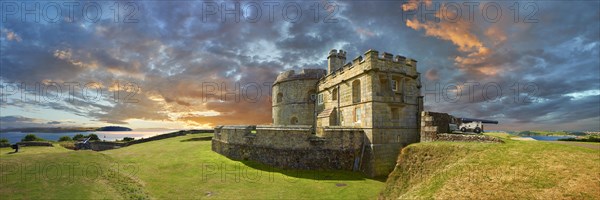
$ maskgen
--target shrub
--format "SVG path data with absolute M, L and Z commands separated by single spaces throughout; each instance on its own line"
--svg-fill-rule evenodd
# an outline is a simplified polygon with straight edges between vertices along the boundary
M 78 140 L 82 138 L 84 138 L 86 137 L 82 134 L 75 134 L 77 135 L 73 136 L 73 140 Z
M 90 137 L 91 142 L 92 141 L 95 141 L 100 140 L 98 136 L 97 135 L 92 133 L 93 134 L 90 134 L 86 137 Z
M 64 136 L 60 137 L 58 141 L 60 142 L 65 141 L 72 141 L 72 139 L 68 136 Z
M 34 134 L 29 134 L 25 136 L 21 141 L 41 141 L 44 139 L 39 138 Z
M 123 140 L 124 141 L 128 142 L 131 141 L 136 140 L 134 138 L 130 137 L 124 137 Z
M 9 144 L 9 143 L 8 139 L 4 138 L 0 138 L 0 144 Z

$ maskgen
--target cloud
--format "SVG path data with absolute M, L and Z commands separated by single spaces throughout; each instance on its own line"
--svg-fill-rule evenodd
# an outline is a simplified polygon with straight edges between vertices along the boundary
M 310 15 L 303 15 L 302 20 L 292 23 L 286 21 L 277 14 L 272 22 L 265 16 L 257 22 L 223 22 L 218 14 L 202 20 L 202 2 L 135 2 L 140 6 L 139 23 L 116 23 L 111 19 L 103 19 L 93 24 L 83 21 L 48 23 L 14 20 L 3 22 L 1 50 L 0 80 L 4 83 L 27 83 L 29 88 L 36 82 L 78 83 L 82 86 L 91 82 L 96 83 L 104 90 L 97 100 L 85 99 L 81 88 L 74 91 L 75 98 L 49 102 L 21 102 L 19 93 L 1 104 L 2 116 L 49 116 L 39 123 L 55 121 L 47 110 L 60 111 L 87 119 L 79 123 L 104 123 L 125 124 L 133 120 L 142 120 L 168 122 L 184 122 L 191 126 L 211 126 L 219 124 L 265 124 L 271 122 L 270 85 L 279 72 L 290 69 L 313 68 L 326 68 L 326 56 L 331 48 L 347 50 L 349 60 L 371 49 L 403 55 L 418 60 L 418 70 L 426 77 L 421 79 L 428 89 L 437 82 L 443 85 L 479 82 L 479 88 L 470 94 L 474 98 L 467 98 L 467 90 L 460 91 L 464 98 L 457 102 L 437 101 L 430 95 L 426 96 L 425 103 L 427 109 L 447 112 L 462 116 L 493 118 L 514 125 L 509 127 L 532 127 L 536 124 L 544 124 L 555 128 L 564 115 L 572 119 L 560 125 L 571 127 L 575 124 L 586 124 L 586 128 L 599 129 L 588 121 L 598 115 L 594 105 L 593 97 L 574 99 L 562 95 L 600 88 L 599 70 L 600 28 L 598 24 L 598 1 L 575 4 L 560 2 L 534 2 L 542 8 L 536 16 L 540 23 L 516 23 L 507 15 L 498 23 L 489 23 L 481 19 L 452 21 L 443 16 L 445 1 L 440 4 L 441 9 L 435 12 L 440 21 L 402 16 L 404 12 L 418 11 L 420 1 L 406 2 L 382 1 L 374 2 L 336 2 L 337 9 L 325 11 L 336 19 L 334 23 L 325 23 L 321 17 L 316 23 Z M 536 102 L 515 102 L 515 82 L 522 86 L 533 82 L 539 89 L 531 94 L 519 87 L 519 95 L 536 97 Z M 490 82 L 501 86 L 502 98 L 492 103 L 484 98 L 487 91 L 480 89 Z M 261 95 L 257 100 L 250 100 L 241 93 L 260 87 Z M 238 94 L 240 101 L 231 100 L 231 92 Z M 438 2 L 425 1 L 423 6 L 431 7 Z M 306 9 L 315 2 L 298 3 Z M 117 87 L 118 83 L 122 85 L 133 83 L 136 87 Z M 3 122 L 3 127 L 17 122 Z M 211 90 L 207 85 L 216 86 L 216 90 Z M 576 13 L 572 15 L 558 14 L 566 12 Z M 477 9 L 475 16 L 483 14 Z M 500 3 L 506 9 L 508 3 Z M 223 94 L 230 98 L 223 100 Z
M 8 41 L 12 41 L 21 42 L 22 40 L 20 36 L 16 33 L 8 29 L 3 28 L 1 32 Z

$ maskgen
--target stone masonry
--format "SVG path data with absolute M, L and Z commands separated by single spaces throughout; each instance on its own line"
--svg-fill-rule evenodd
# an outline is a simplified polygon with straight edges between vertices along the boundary
M 401 148 L 420 140 L 420 113 L 423 109 L 423 98 L 420 92 L 421 85 L 420 74 L 416 69 L 417 61 L 406 57 L 370 50 L 350 62 L 346 62 L 346 52 L 342 50 L 331 50 L 327 56 L 328 69 L 305 69 L 297 73 L 293 70 L 281 73 L 273 83 L 272 100 L 273 126 L 224 126 L 216 128 L 213 140 L 213 150 L 234 159 L 249 159 L 276 166 L 303 169 L 313 169 L 317 168 L 359 170 L 370 176 L 384 176 L 393 170 Z

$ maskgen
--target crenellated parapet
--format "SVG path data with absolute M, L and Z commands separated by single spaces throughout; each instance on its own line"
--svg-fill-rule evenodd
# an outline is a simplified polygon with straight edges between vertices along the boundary
M 356 57 L 350 62 L 345 63 L 339 67 L 330 67 L 329 73 L 321 79 L 321 82 L 331 79 L 352 69 L 357 68 L 361 69 L 361 71 L 368 71 L 372 70 L 379 71 L 403 74 L 414 79 L 418 79 L 419 74 L 416 69 L 417 65 L 417 60 L 400 55 L 396 55 L 386 52 L 381 53 L 378 51 L 371 49 L 361 55 Z M 339 55 L 342 51 L 345 59 L 345 52 L 341 50 L 339 51 L 332 50 L 328 57 L 328 63 L 337 63 L 330 60 L 332 55 Z

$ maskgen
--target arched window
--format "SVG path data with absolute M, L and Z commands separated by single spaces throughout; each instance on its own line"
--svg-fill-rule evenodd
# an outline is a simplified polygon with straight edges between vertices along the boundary
M 298 121 L 297 117 L 292 117 L 290 121 L 291 126 L 292 125 L 296 125 L 298 122 Z
M 352 84 L 352 102 L 355 103 L 361 102 L 361 85 L 360 80 L 354 80 Z
M 277 94 L 277 100 L 276 101 L 277 103 L 281 103 L 283 98 L 283 94 L 281 92 Z
M 337 100 L 338 96 L 338 89 L 336 88 L 334 88 L 332 94 L 332 100 L 335 100 L 333 101 Z

